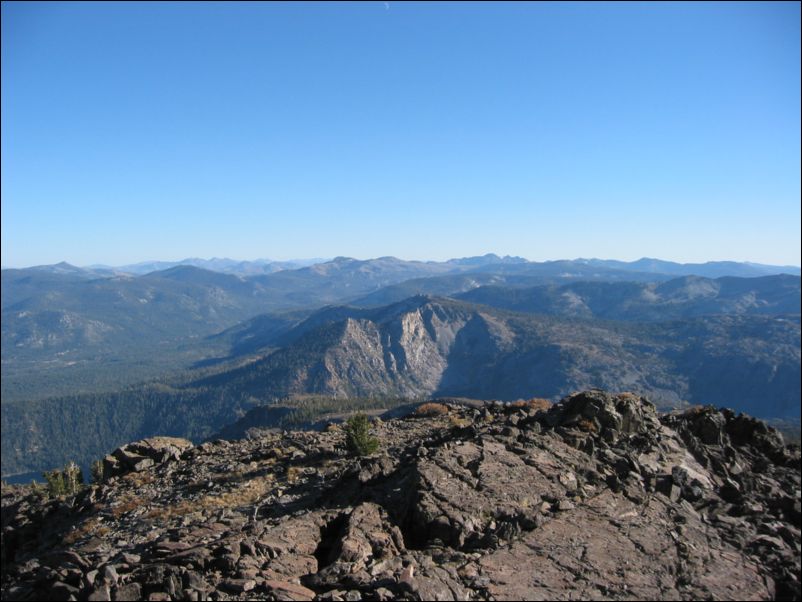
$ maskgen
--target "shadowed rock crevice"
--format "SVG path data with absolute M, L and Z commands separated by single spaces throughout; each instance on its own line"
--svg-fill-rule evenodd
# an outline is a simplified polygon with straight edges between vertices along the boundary
M 320 540 L 313 554 L 317 561 L 319 570 L 323 570 L 333 562 L 336 549 L 340 543 L 348 523 L 348 515 L 343 513 L 320 527 Z

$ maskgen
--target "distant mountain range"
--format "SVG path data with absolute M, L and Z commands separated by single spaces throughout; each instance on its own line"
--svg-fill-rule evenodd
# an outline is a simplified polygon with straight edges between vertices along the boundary
M 685 275 L 693 275 L 714 278 L 728 276 L 753 277 L 785 273 L 783 274 L 800 275 L 800 268 L 796 266 L 777 266 L 747 262 L 720 261 L 701 263 L 691 263 L 683 264 L 651 258 L 642 258 L 632 262 L 625 262 L 613 260 L 586 259 L 578 259 L 577 262 L 585 262 L 589 265 L 614 269 L 628 270 L 641 272 L 658 273 L 676 276 Z
M 80 268 L 65 263 L 2 271 L 3 400 L 39 398 L 68 392 L 102 390 L 188 367 L 220 351 L 209 336 L 260 314 L 295 312 L 305 315 L 326 304 L 346 303 L 365 307 L 387 305 L 418 294 L 452 296 L 511 310 L 625 319 L 632 311 L 651 312 L 654 319 L 739 310 L 722 306 L 724 297 L 716 293 L 707 305 L 698 298 L 684 314 L 674 298 L 658 306 L 648 295 L 665 295 L 665 288 L 655 292 L 657 283 L 671 279 L 667 272 L 691 271 L 736 274 L 786 270 L 782 268 L 728 262 L 688 265 L 646 259 L 631 263 L 594 260 L 529 262 L 521 258 L 489 255 L 438 262 L 403 261 L 389 256 L 365 261 L 342 257 L 304 267 L 247 275 L 235 272 L 242 263 L 231 260 L 187 260 L 176 266 L 137 275 L 106 267 Z M 642 301 L 624 301 L 615 309 L 614 290 L 605 283 L 648 282 L 638 289 Z M 748 290 L 740 298 L 735 290 L 732 304 L 742 304 L 747 312 L 761 311 L 749 305 Z M 701 279 L 680 285 L 683 289 L 708 286 Z M 136 267 L 143 270 L 171 264 L 157 262 Z M 228 270 L 224 272 L 195 267 L 193 262 Z M 504 287 L 508 292 L 482 290 L 489 285 Z M 733 285 L 712 285 L 708 287 L 724 286 L 724 296 Z M 793 304 L 793 291 L 787 303 Z
M 296 269 L 327 261 L 328 260 L 319 258 L 283 261 L 278 261 L 266 259 L 259 259 L 251 261 L 236 260 L 225 258 L 213 258 L 209 259 L 193 258 L 189 258 L 179 261 L 149 261 L 113 267 L 104 265 L 89 266 L 89 269 L 98 269 L 135 274 L 139 275 L 181 266 L 191 266 L 213 271 L 243 275 L 250 275 L 267 274 L 288 269 Z
M 432 395 L 508 399 L 536 396 L 556 398 L 574 390 L 595 387 L 644 393 L 663 406 L 691 403 L 722 404 L 760 416 L 798 420 L 800 392 L 800 276 L 787 274 L 753 276 L 767 266 L 723 263 L 689 267 L 693 270 L 749 272 L 753 277 L 727 275 L 713 278 L 689 274 L 674 277 L 666 272 L 680 265 L 648 260 L 626 264 L 593 260 L 535 263 L 516 258 L 490 255 L 442 262 L 411 262 L 389 257 L 363 261 L 343 257 L 300 268 L 246 276 L 183 265 L 138 275 L 100 268 L 84 269 L 64 264 L 2 271 L 2 357 L 3 472 L 39 469 L 72 457 L 88 459 L 114 445 L 170 427 L 170 434 L 201 438 L 219 430 L 254 405 L 297 395 L 418 398 Z M 78 454 L 71 434 L 83 433 Z
M 524 258 L 515 256 L 499 256 L 489 252 L 485 255 L 451 259 L 443 262 L 429 261 L 406 261 L 391 257 L 363 260 L 341 257 L 330 259 L 316 258 L 281 261 L 267 259 L 239 260 L 224 258 L 188 258 L 178 261 L 148 261 L 118 266 L 97 264 L 81 268 L 63 262 L 58 264 L 37 266 L 21 269 L 67 273 L 111 274 L 121 272 L 139 275 L 181 266 L 191 266 L 208 270 L 247 276 L 273 273 L 279 271 L 297 269 L 319 264 L 352 261 L 368 264 L 386 263 L 390 260 L 419 266 L 443 265 L 446 270 L 481 270 L 489 267 L 493 270 L 506 265 L 505 271 L 523 272 L 533 268 L 549 274 L 555 268 L 580 268 L 583 274 L 589 273 L 585 268 L 600 268 L 606 270 L 660 274 L 669 276 L 694 275 L 715 278 L 725 276 L 752 277 L 784 273 L 794 275 L 800 275 L 800 266 L 779 266 L 747 262 L 718 261 L 702 263 L 679 263 L 646 257 L 630 262 L 616 260 L 584 259 L 531 262 Z
M 456 298 L 498 308 L 521 312 L 630 321 L 652 321 L 671 320 L 716 314 L 754 314 L 771 315 L 798 314 L 800 310 L 800 278 L 795 276 L 777 275 L 754 278 L 723 277 L 715 279 L 686 276 L 658 283 L 641 283 L 579 282 L 563 285 L 550 285 L 522 288 L 495 286 L 484 286 L 456 294 Z

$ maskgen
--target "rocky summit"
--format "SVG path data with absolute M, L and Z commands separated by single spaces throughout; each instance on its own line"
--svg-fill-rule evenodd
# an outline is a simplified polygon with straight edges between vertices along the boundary
M 709 407 L 662 415 L 644 398 L 595 390 L 575 394 L 548 408 L 524 402 L 473 407 L 445 404 L 401 418 L 372 423 L 381 450 L 368 457 L 351 457 L 345 450 L 343 428 L 334 424 L 323 432 L 286 432 L 230 442 L 219 440 L 195 446 L 184 440 L 156 438 L 124 446 L 105 459 L 106 479 L 71 496 L 50 498 L 29 487 L 4 486 L 2 494 L 2 599 L 7 600 L 337 600 L 800 599 L 800 452 L 798 446 L 785 446 L 780 435 L 755 418 Z

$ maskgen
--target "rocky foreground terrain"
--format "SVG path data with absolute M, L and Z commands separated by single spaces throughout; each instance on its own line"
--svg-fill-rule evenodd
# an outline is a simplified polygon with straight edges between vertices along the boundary
M 318 600 L 717 599 L 800 599 L 800 452 L 762 422 L 724 410 L 698 408 L 679 414 L 658 415 L 652 403 L 632 395 L 590 391 L 573 395 L 546 410 L 522 404 L 495 404 L 482 408 L 450 406 L 447 413 L 374 423 L 382 449 L 368 458 L 349 457 L 343 449 L 343 430 L 335 425 L 324 432 L 294 432 L 229 442 L 220 440 L 195 447 L 181 439 L 156 438 L 124 446 L 106 459 L 107 480 L 70 498 L 46 500 L 23 486 L 2 488 L 2 600 L 235 600 Z

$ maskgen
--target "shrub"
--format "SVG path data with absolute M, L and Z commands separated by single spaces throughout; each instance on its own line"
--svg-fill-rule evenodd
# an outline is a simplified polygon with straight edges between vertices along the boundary
M 84 481 L 82 472 L 79 466 L 73 462 L 71 460 L 64 469 L 63 471 L 66 488 L 69 494 L 74 494 L 82 488 Z
M 62 470 L 55 469 L 51 471 L 44 471 L 43 476 L 47 482 L 48 494 L 52 496 L 72 495 L 78 492 L 82 488 L 83 482 L 83 478 L 81 470 L 74 462 L 70 461 Z
M 447 406 L 439 403 L 429 402 L 418 406 L 414 412 L 415 416 L 424 417 L 432 417 L 447 414 L 448 410 Z
M 46 471 L 41 473 L 47 484 L 47 491 L 50 496 L 57 496 L 64 495 L 65 489 L 64 481 L 62 472 L 59 470 L 55 470 L 51 471 Z
M 449 415 L 449 421 L 452 426 L 456 428 L 463 428 L 471 424 L 471 420 L 453 415 Z
M 375 452 L 379 446 L 379 440 L 370 434 L 370 423 L 367 415 L 360 413 L 349 418 L 344 427 L 345 435 L 345 444 L 347 451 L 353 455 L 362 456 L 367 456 Z
M 299 467 L 295 466 L 291 466 L 287 468 L 286 475 L 286 479 L 288 483 L 292 484 L 298 481 L 303 474 L 303 469 Z
M 102 460 L 97 460 L 91 464 L 90 471 L 91 473 L 92 483 L 99 484 L 103 482 L 104 478 L 104 465 Z
M 527 401 L 527 405 L 531 408 L 538 410 L 547 410 L 551 408 L 553 404 L 549 400 L 541 398 L 533 398 Z

